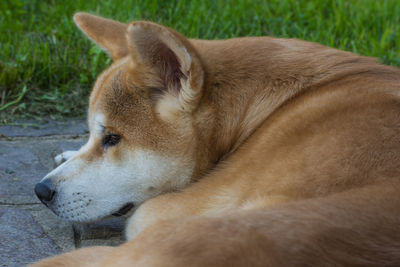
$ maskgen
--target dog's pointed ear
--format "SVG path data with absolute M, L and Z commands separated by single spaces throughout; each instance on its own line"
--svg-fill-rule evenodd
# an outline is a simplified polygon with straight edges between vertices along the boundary
M 175 107 L 185 111 L 191 112 L 195 109 L 201 97 L 204 75 L 202 64 L 197 52 L 188 39 L 187 39 L 175 31 L 164 26 L 155 23 L 143 21 L 132 22 L 128 27 L 127 42 L 134 63 L 140 65 L 144 65 L 151 68 L 158 76 L 161 87 L 154 91 L 158 102 L 171 100 L 176 103 Z M 169 107 L 175 106 L 168 103 Z
M 129 50 L 127 46 L 126 39 L 126 33 L 127 25 L 113 20 L 103 18 L 86 13 L 82 12 L 79 12 L 74 15 L 74 20 L 77 26 L 92 40 L 100 46 L 109 53 L 113 60 L 116 60 L 125 56 L 129 54 Z

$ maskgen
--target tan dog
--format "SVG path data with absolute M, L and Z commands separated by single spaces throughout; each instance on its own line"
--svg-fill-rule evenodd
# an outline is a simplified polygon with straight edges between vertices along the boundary
M 263 37 L 215 41 L 189 40 L 171 29 L 151 22 L 139 21 L 128 25 L 78 12 L 74 17 L 77 24 L 87 36 L 104 48 L 113 58 L 114 64 L 100 75 L 91 94 L 89 114 L 90 139 L 81 150 L 60 155 L 58 159 L 67 158 L 66 162 L 45 177 L 35 190 L 42 201 L 61 217 L 74 221 L 93 221 L 115 213 L 125 213 L 133 206 L 138 207 L 129 221 L 126 232 L 128 243 L 116 248 L 96 247 L 83 249 L 43 261 L 35 266 L 275 266 L 400 265 L 400 70 L 382 65 L 375 60 L 304 41 Z

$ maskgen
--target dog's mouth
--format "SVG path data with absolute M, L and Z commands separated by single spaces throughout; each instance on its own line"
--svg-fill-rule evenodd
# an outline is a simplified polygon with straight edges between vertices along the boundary
M 134 204 L 132 203 L 128 203 L 126 204 L 120 209 L 116 212 L 112 214 L 112 215 L 117 217 L 122 216 L 128 213 L 134 206 Z

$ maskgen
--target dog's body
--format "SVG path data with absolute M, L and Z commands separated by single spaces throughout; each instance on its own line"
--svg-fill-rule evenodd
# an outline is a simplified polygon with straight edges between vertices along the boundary
M 133 214 L 127 228 L 128 243 L 116 248 L 88 248 L 44 261 L 37 266 L 51 266 L 59 262 L 69 266 L 89 262 L 91 266 L 221 266 L 364 265 L 399 265 L 400 259 L 400 70 L 381 65 L 372 59 L 303 41 L 271 38 L 244 38 L 221 41 L 188 40 L 170 29 L 148 22 L 136 22 L 128 25 L 80 13 L 75 16 L 76 22 L 87 35 L 107 50 L 115 63 L 98 78 L 90 99 L 89 124 L 91 133 L 89 141 L 78 153 L 69 153 L 69 160 L 43 179 L 51 182 L 55 192 L 45 203 L 62 217 L 77 221 L 91 221 L 112 214 L 127 203 L 142 204 Z M 80 204 L 77 208 L 65 203 L 74 200 Z

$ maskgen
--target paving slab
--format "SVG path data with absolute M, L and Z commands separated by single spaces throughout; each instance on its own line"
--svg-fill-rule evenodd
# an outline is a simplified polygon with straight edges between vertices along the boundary
M 64 121 L 44 120 L 44 122 L 38 122 L 30 120 L 22 121 L 15 123 L 4 124 L 0 126 L 0 136 L 13 137 L 33 137 L 44 136 L 67 135 L 83 135 L 88 133 L 88 129 L 86 120 L 82 119 L 71 119 Z
M 61 252 L 61 249 L 55 244 L 53 240 L 47 237 L 43 229 L 33 218 L 28 212 L 17 209 L 0 208 L 0 233 L 1 247 L 0 260 L 1 266 L 23 266 L 47 257 Z
M 72 250 L 80 247 L 98 245 L 120 245 L 123 241 L 124 218 L 115 218 L 101 222 L 90 224 L 78 224 L 74 225 L 57 217 L 38 200 L 34 193 L 34 187 L 54 166 L 53 157 L 66 150 L 76 150 L 85 143 L 88 137 L 86 124 L 85 120 L 69 120 L 71 121 L 59 122 L 49 121 L 44 124 L 38 124 L 34 122 L 25 122 L 12 125 L 0 126 L 0 266 L 19 266 L 36 261 L 45 257 Z
M 76 150 L 86 141 L 86 137 L 80 137 L 72 139 L 49 139 L 31 138 L 16 140 L 0 140 L 0 203 L 9 204 L 40 203 L 34 193 L 33 188 L 53 167 L 53 157 L 65 150 Z
M 75 235 L 74 231 L 73 226 L 70 222 L 63 220 L 58 217 L 50 210 L 40 203 L 36 205 L 28 205 L 8 206 L 10 207 L 25 211 L 32 215 L 34 219 L 43 229 L 46 236 L 53 240 L 56 245 L 64 252 L 73 251 L 76 247 Z

